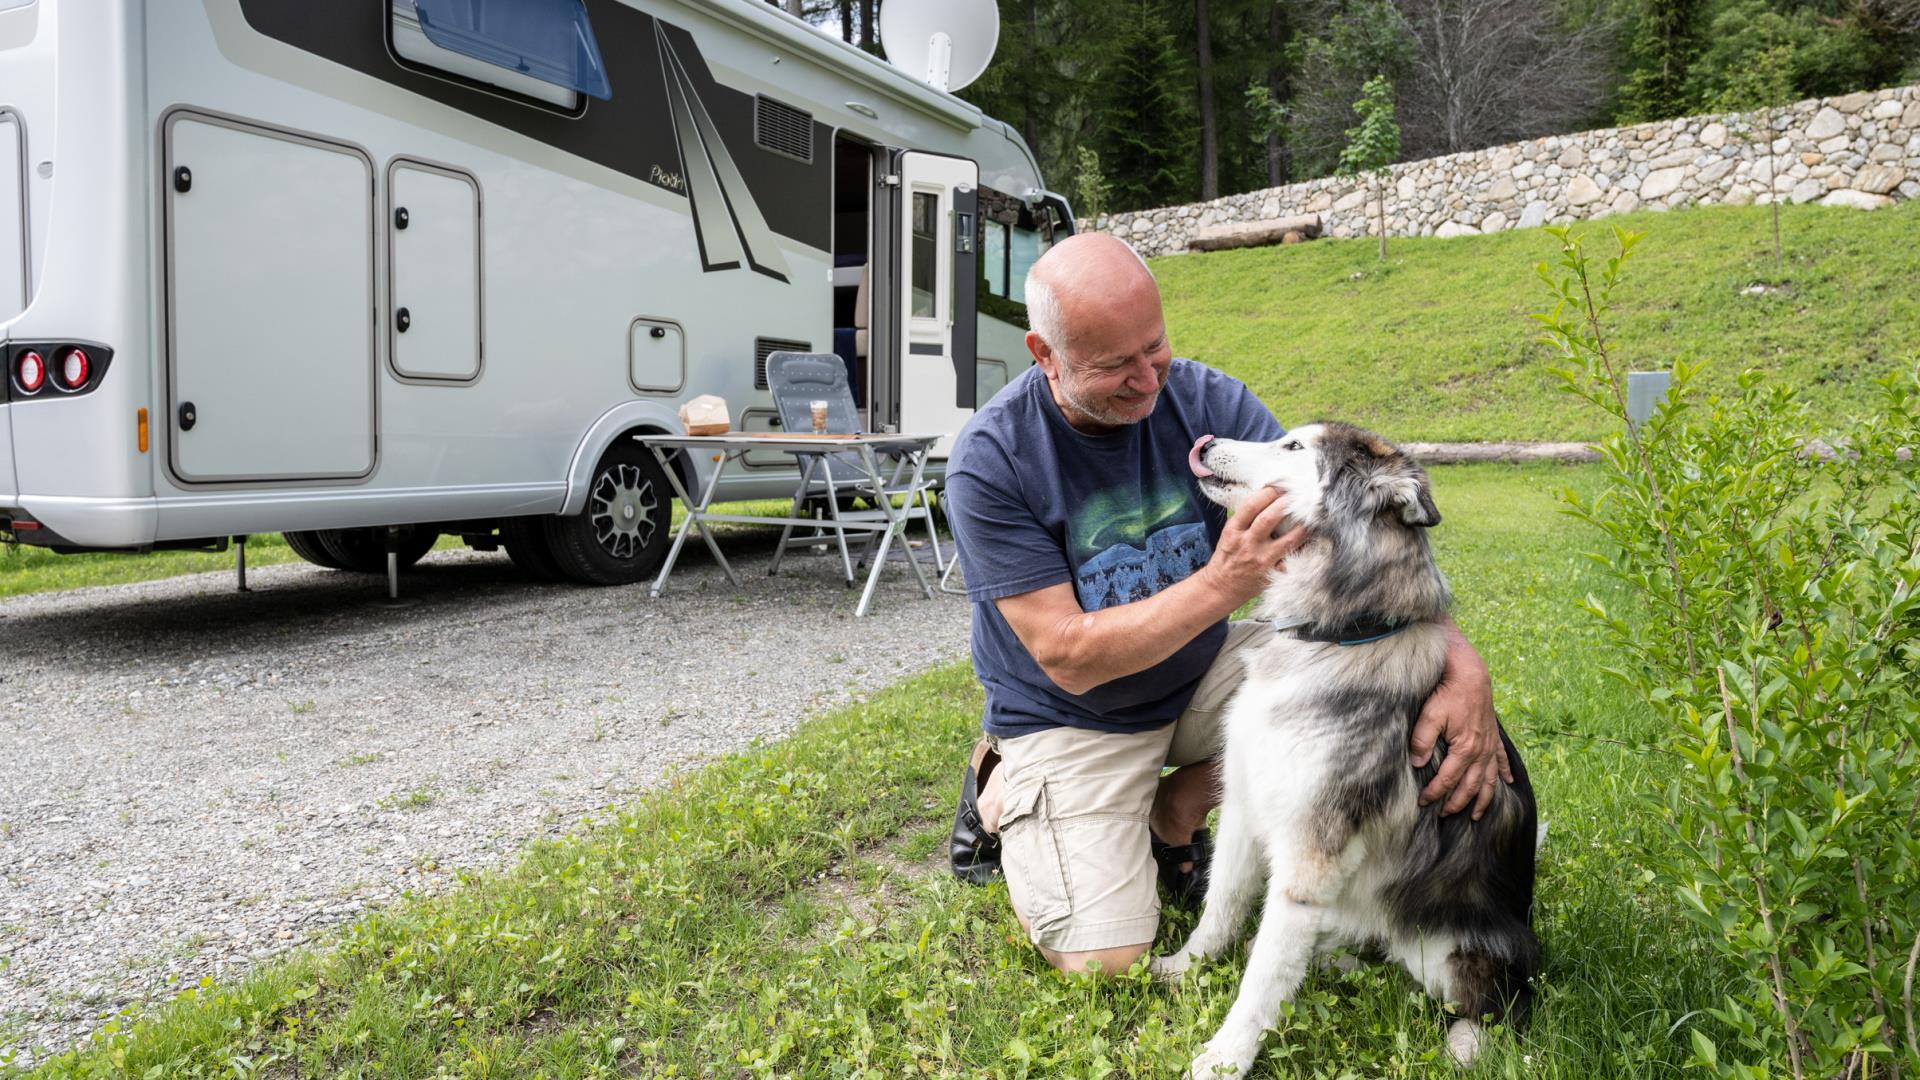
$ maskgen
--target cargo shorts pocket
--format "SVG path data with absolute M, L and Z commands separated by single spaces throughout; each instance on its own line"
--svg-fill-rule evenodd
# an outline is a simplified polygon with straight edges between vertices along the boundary
M 1063 926 L 1072 913 L 1065 867 L 1044 779 L 1040 779 L 1009 789 L 1000 822 L 1002 849 L 1002 866 L 1013 908 L 1027 920 L 1031 939 L 1035 941 Z

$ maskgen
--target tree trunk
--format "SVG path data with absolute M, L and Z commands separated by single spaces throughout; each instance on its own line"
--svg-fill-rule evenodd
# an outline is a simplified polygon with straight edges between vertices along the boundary
M 1035 95 L 1036 74 L 1039 62 L 1038 53 L 1039 32 L 1038 27 L 1037 0 L 1027 0 L 1026 67 L 1021 80 L 1022 120 L 1022 135 L 1029 149 L 1037 158 L 1043 153 L 1039 142 L 1038 111 Z
M 1284 50 L 1287 33 L 1286 0 L 1273 0 L 1268 15 L 1267 40 L 1268 51 L 1267 87 L 1271 101 L 1277 105 L 1289 100 L 1288 73 L 1284 66 Z M 1267 178 L 1269 187 L 1277 187 L 1287 183 L 1290 175 L 1290 147 L 1285 136 L 1279 130 L 1269 130 L 1266 137 Z
M 1201 130 L 1201 200 L 1211 200 L 1219 197 L 1219 161 L 1213 77 L 1213 61 L 1208 0 L 1195 0 L 1195 8 Z
M 1377 217 L 1379 232 L 1379 259 L 1384 263 L 1387 258 L 1387 224 L 1385 212 L 1385 201 L 1388 188 L 1385 173 L 1375 173 Z
M 785 9 L 788 13 L 797 17 L 803 17 L 803 0 L 786 0 L 785 5 Z
M 1771 213 L 1776 284 L 1784 282 L 1783 254 L 1780 221 L 1780 208 L 1781 196 L 1776 187 L 1776 167 L 1773 147 L 1775 135 L 1773 123 L 1774 108 L 1763 109 L 1762 119 L 1768 168 L 1768 188 Z
M 852 0 L 838 0 L 838 11 L 843 41 L 849 44 L 854 42 L 854 17 Z
M 860 26 L 859 45 L 864 49 L 872 50 L 875 46 L 876 0 L 860 0 Z

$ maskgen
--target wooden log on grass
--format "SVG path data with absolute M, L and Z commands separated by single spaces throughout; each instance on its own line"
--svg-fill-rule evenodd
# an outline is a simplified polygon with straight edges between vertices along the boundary
M 1297 233 L 1299 239 L 1310 239 L 1320 236 L 1321 221 L 1318 213 L 1313 213 L 1257 221 L 1220 224 L 1199 228 L 1189 241 L 1189 250 L 1206 251 L 1265 246 L 1283 243 L 1289 233 Z
M 1398 444 L 1402 450 L 1422 464 L 1456 464 L 1489 462 L 1512 463 L 1541 461 L 1571 463 L 1598 462 L 1599 456 L 1589 443 L 1492 442 L 1480 443 L 1428 443 L 1408 442 Z

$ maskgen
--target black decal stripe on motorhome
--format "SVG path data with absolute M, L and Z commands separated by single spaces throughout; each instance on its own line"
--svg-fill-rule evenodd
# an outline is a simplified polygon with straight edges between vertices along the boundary
M 709 272 L 741 267 L 743 257 L 737 229 L 726 211 L 720 185 L 709 157 L 701 144 L 688 99 L 690 92 L 685 80 L 672 61 L 666 38 L 662 36 L 655 42 L 660 55 L 671 122 L 678 146 L 680 173 L 689 202 L 703 269 Z
M 689 81 L 723 139 L 747 191 L 771 232 L 826 252 L 831 244 L 831 166 L 826 154 L 809 164 L 758 148 L 754 142 L 754 96 L 715 81 L 690 34 L 615 0 L 585 0 L 612 87 L 611 100 L 590 102 L 583 115 L 571 117 L 401 66 L 388 51 L 386 36 L 389 5 L 385 0 L 356 0 L 352 3 L 316 3 L 311 0 L 236 0 L 249 25 L 259 33 L 673 193 L 685 196 L 685 185 L 675 186 L 674 168 L 680 161 L 656 36 L 656 25 L 671 35 Z M 815 141 L 831 139 L 831 128 L 816 121 Z
M 661 52 L 669 81 L 674 84 L 675 122 L 684 161 L 690 172 L 704 175 L 711 168 L 712 187 L 724 202 L 728 225 L 732 228 L 748 262 L 755 271 L 786 283 L 788 269 L 769 228 L 751 196 L 746 192 L 746 183 L 704 103 L 693 88 L 679 51 L 691 48 L 691 40 L 675 46 L 664 32 L 661 37 Z M 690 192 L 696 220 L 718 223 L 700 201 L 708 196 Z

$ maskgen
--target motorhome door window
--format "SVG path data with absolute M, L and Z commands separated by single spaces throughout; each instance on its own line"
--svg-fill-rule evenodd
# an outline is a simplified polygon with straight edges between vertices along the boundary
M 393 49 L 404 59 L 467 79 L 492 85 L 569 111 L 579 108 L 583 95 L 610 100 L 610 82 L 582 0 L 390 0 Z
M 937 318 L 936 281 L 939 195 L 931 192 L 914 192 L 912 198 L 912 251 L 911 262 L 912 316 L 916 318 Z

